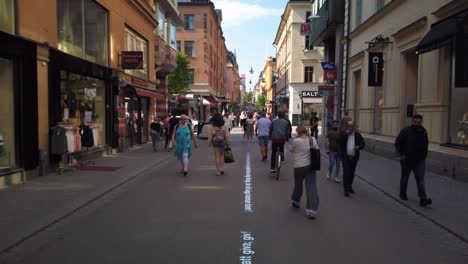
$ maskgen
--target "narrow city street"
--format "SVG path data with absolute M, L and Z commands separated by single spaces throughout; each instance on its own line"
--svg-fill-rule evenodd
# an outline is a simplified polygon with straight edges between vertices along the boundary
M 367 183 L 357 178 L 355 185 L 356 194 L 349 198 L 343 196 L 342 185 L 325 179 L 327 160 L 322 158 L 322 169 L 317 177 L 320 197 L 320 207 L 317 220 L 306 219 L 304 198 L 300 209 L 292 208 L 290 202 L 293 180 L 292 155 L 286 155 L 287 162 L 282 169 L 279 181 L 272 178 L 269 169 L 269 162 L 261 162 L 257 144 L 250 144 L 242 140 L 241 129 L 234 129 L 232 145 L 236 162 L 226 165 L 225 175 L 216 177 L 212 152 L 206 140 L 199 140 L 199 148 L 194 151 L 189 173 L 186 177 L 179 173 L 179 165 L 171 153 L 163 152 L 142 154 L 164 157 L 161 165 L 145 164 L 149 169 L 68 214 L 0 255 L 0 263 L 61 263 L 260 263 L 264 264 L 287 263 L 408 263 L 443 264 L 468 263 L 468 246 L 466 242 Z M 431 207 L 423 210 L 434 211 L 439 210 L 437 202 Z M 62 177 L 74 177 L 74 173 L 65 173 Z M 123 164 L 130 170 L 133 164 Z M 19 188 L 26 188 L 30 182 Z

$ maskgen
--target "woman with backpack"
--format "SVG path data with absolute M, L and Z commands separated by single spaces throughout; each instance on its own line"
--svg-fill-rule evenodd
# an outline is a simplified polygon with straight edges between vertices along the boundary
M 208 136 L 209 146 L 213 147 L 215 159 L 216 167 L 216 176 L 224 175 L 224 151 L 229 142 L 229 133 L 228 129 L 224 124 L 225 122 L 222 115 L 218 113 L 213 115 L 211 122 L 211 130 Z
M 180 124 L 176 125 L 173 131 L 172 138 L 171 142 L 173 147 L 175 148 L 175 155 L 181 163 L 182 167 L 181 173 L 183 173 L 185 177 L 188 172 L 189 161 L 191 157 L 192 153 L 192 144 L 196 148 L 197 146 L 194 134 L 190 124 L 188 124 L 188 117 L 185 115 L 181 115 L 180 120 Z

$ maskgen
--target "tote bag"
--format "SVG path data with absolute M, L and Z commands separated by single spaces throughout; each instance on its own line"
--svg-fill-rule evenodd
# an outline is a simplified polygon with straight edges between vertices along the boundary
M 312 142 L 311 138 L 309 138 L 310 148 L 310 169 L 313 171 L 320 171 L 321 167 L 321 156 L 320 149 L 318 149 L 314 148 L 314 144 Z

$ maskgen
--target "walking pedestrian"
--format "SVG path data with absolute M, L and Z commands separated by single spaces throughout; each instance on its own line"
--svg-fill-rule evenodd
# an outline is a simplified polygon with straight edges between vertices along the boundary
M 166 136 L 165 144 L 165 148 L 167 151 L 171 138 L 172 134 L 170 132 L 170 125 L 171 113 L 169 113 L 167 117 L 164 119 L 163 124 L 164 122 L 165 138 Z
M 343 177 L 344 195 L 348 197 L 356 192 L 351 188 L 354 180 L 356 167 L 360 156 L 360 151 L 365 147 L 365 143 L 364 139 L 360 133 L 354 130 L 354 124 L 352 121 L 348 121 L 346 128 L 345 133 L 341 133 L 338 138 L 338 149 L 343 166 Z
M 291 127 L 289 122 L 285 118 L 285 112 L 281 110 L 278 113 L 278 119 L 272 121 L 269 133 L 272 143 L 271 167 L 270 171 L 273 173 L 276 172 L 276 155 L 279 150 L 282 154 L 282 163 L 285 163 L 284 148 L 285 143 L 289 140 L 290 136 Z M 268 120 L 270 119 L 264 118 Z
M 229 143 L 229 132 L 227 126 L 225 126 L 225 122 L 220 114 L 214 114 L 211 120 L 211 130 L 209 133 L 208 138 L 209 146 L 213 147 L 214 154 L 216 166 L 216 176 L 224 175 L 224 152 L 225 148 Z
M 232 121 L 230 116 L 229 113 L 226 112 L 224 115 L 223 121 L 224 119 L 224 125 L 227 129 L 229 133 L 230 133 L 232 126 Z
M 310 218 L 315 218 L 318 212 L 319 200 L 316 179 L 316 171 L 311 170 L 310 166 L 311 164 L 310 149 L 312 144 L 312 148 L 319 149 L 319 147 L 315 138 L 309 136 L 307 129 L 304 125 L 299 125 L 296 129 L 298 136 L 293 142 L 290 150 L 294 155 L 294 187 L 292 195 L 292 206 L 295 208 L 300 208 L 300 202 L 303 191 L 303 185 L 305 182 L 306 196 L 307 201 L 306 210 L 306 215 Z
M 158 150 L 158 145 L 162 134 L 163 128 L 161 125 L 160 120 L 159 118 L 154 118 L 153 122 L 150 124 L 151 134 L 152 144 L 153 148 L 153 152 L 157 152 Z
M 413 116 L 412 125 L 403 129 L 399 134 L 395 142 L 395 146 L 401 157 L 401 161 L 400 198 L 403 200 L 408 200 L 407 193 L 407 187 L 410 174 L 413 172 L 415 177 L 418 191 L 418 195 L 420 199 L 420 206 L 424 207 L 432 203 L 432 199 L 427 197 L 425 189 L 425 162 L 428 152 L 428 137 L 426 129 L 422 125 L 423 119 L 422 115 L 417 114 Z
M 180 124 L 176 125 L 173 132 L 172 137 L 172 145 L 175 149 L 175 153 L 174 153 L 176 157 L 181 163 L 182 168 L 181 172 L 186 176 L 188 172 L 189 161 L 192 155 L 192 145 L 197 147 L 196 140 L 193 131 L 192 127 L 188 123 L 188 117 L 185 115 L 181 115 Z
M 329 166 L 327 175 L 327 179 L 331 179 L 334 167 L 336 167 L 335 171 L 335 175 L 334 179 L 337 183 L 341 182 L 340 179 L 339 175 L 340 171 L 340 158 L 338 152 L 337 139 L 339 134 L 338 133 L 338 121 L 334 119 L 331 123 L 331 129 L 327 132 L 326 141 L 326 146 L 327 154 L 329 157 Z
M 262 161 L 266 161 L 268 156 L 268 146 L 269 142 L 270 134 L 271 121 L 265 117 L 265 113 L 263 112 L 259 114 L 260 118 L 257 120 L 255 129 L 255 133 L 258 138 L 258 142 L 260 149 L 260 153 L 262 157 Z
M 312 115 L 310 119 L 310 124 L 311 136 L 315 137 L 317 140 L 318 136 L 318 123 L 320 120 L 321 119 L 317 117 L 317 113 L 316 112 L 312 112 Z
M 169 123 L 169 135 L 173 135 L 175 127 L 179 124 L 179 121 L 175 115 L 174 115 L 170 118 Z M 171 151 L 174 147 L 172 140 L 171 143 L 168 149 L 168 151 Z
M 349 121 L 352 121 L 351 117 L 349 117 L 349 114 L 346 110 L 343 115 L 343 116 L 340 121 L 338 131 L 339 129 L 339 134 L 343 133 L 347 133 L 346 132 L 347 125 Z
M 244 135 L 248 138 L 246 139 L 251 143 L 253 142 L 253 138 L 255 122 L 253 118 L 253 114 L 249 114 L 248 117 L 245 122 Z

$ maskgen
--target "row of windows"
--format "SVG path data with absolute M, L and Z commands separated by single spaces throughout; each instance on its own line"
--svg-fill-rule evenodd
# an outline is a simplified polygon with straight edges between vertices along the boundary
M 361 24 L 363 23 L 363 0 L 356 0 L 355 9 L 355 27 L 357 27 Z M 375 8 L 376 8 L 375 12 L 377 12 L 382 9 L 385 5 L 385 0 L 375 0 Z

